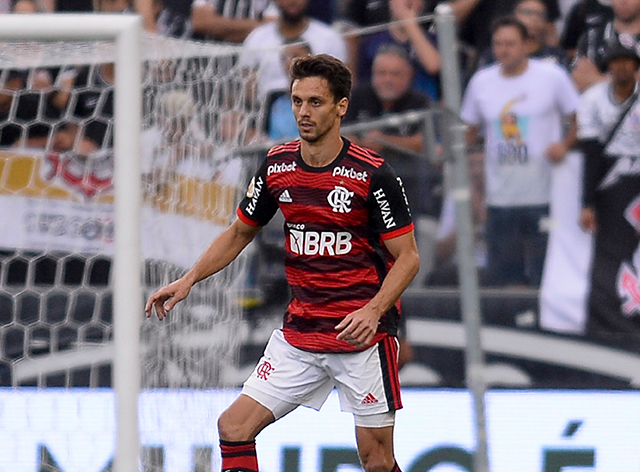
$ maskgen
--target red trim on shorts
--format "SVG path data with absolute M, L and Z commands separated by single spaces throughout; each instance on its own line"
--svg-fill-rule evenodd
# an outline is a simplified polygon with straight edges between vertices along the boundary
M 379 354 L 381 362 L 383 382 L 385 394 L 390 411 L 394 411 L 402 408 L 398 370 L 397 358 L 398 354 L 398 347 L 394 337 L 388 336 L 382 340 L 379 346 Z

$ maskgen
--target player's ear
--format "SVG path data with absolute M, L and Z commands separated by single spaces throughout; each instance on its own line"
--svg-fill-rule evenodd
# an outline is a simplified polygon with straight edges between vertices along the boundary
M 342 99 L 338 101 L 337 105 L 338 109 L 338 114 L 341 119 L 347 112 L 349 101 L 347 97 L 343 97 Z

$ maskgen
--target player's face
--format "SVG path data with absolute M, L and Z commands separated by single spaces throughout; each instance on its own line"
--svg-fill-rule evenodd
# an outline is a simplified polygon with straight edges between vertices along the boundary
M 631 84 L 635 82 L 638 68 L 638 63 L 635 59 L 629 58 L 620 58 L 609 61 L 608 69 L 614 83 L 623 84 Z
M 404 59 L 394 54 L 381 54 L 375 59 L 372 70 L 372 83 L 377 95 L 381 101 L 395 101 L 401 98 L 411 87 L 413 79 L 413 71 L 410 64 Z
M 508 71 L 512 71 L 516 70 L 523 65 L 527 57 L 526 43 L 521 34 L 519 29 L 513 26 L 504 26 L 497 29 L 492 38 L 492 44 L 494 55 L 504 70 Z
M 308 5 L 308 0 L 277 0 L 276 4 L 279 8 L 282 18 L 286 21 L 291 23 L 295 23 L 301 20 L 305 15 Z
M 301 139 L 310 143 L 316 143 L 332 132 L 339 133 L 341 119 L 347 111 L 348 99 L 344 98 L 336 102 L 326 79 L 319 77 L 309 77 L 296 80 L 292 83 L 291 93 L 292 109 Z
M 547 9 L 545 4 L 539 0 L 527 0 L 520 3 L 515 11 L 516 18 L 522 22 L 526 27 L 530 36 L 537 38 L 543 38 L 546 32 L 547 20 Z
M 631 22 L 640 17 L 640 0 L 612 0 L 611 5 L 614 11 L 616 18 L 620 21 L 625 22 Z

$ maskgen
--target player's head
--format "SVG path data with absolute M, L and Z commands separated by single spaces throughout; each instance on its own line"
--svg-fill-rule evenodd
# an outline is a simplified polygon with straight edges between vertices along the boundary
M 618 22 L 625 23 L 632 23 L 640 17 L 640 0 L 611 0 L 611 6 L 613 10 L 615 18 Z
M 543 39 L 547 29 L 548 14 L 547 16 L 547 7 L 544 1 L 540 0 L 521 0 L 516 3 L 513 12 L 514 16 L 525 25 L 529 35 L 530 36 L 539 40 Z
M 497 61 L 503 68 L 508 70 L 518 68 L 526 59 L 528 55 L 527 44 L 526 42 L 529 36 L 526 26 L 516 18 L 512 16 L 503 16 L 497 18 L 492 25 L 492 48 Z
M 286 40 L 285 39 L 281 53 L 281 59 L 285 72 L 289 72 L 293 60 L 297 58 L 306 56 L 312 54 L 312 50 L 310 44 L 300 37 L 292 39 Z
M 290 70 L 291 82 L 291 88 L 296 81 L 306 78 L 315 77 L 325 79 L 336 103 L 344 98 L 349 99 L 352 85 L 352 74 L 346 65 L 338 59 L 328 54 L 320 54 L 297 58 L 292 62 Z
M 613 82 L 623 82 L 634 83 L 636 72 L 640 67 L 640 57 L 637 50 L 637 46 L 634 39 L 630 37 L 629 38 L 621 37 L 619 40 L 611 42 L 607 47 L 603 60 L 606 69 L 611 75 Z
M 414 78 L 414 70 L 407 53 L 405 49 L 394 44 L 388 44 L 380 47 L 376 53 L 373 63 L 372 70 L 372 84 L 376 93 L 382 102 L 394 102 L 398 100 L 408 93 L 412 86 Z
M 308 7 L 309 0 L 277 0 L 275 2 L 280 14 L 280 20 L 285 23 L 292 24 L 297 24 L 305 19 Z
M 292 80 L 291 85 L 291 99 L 293 112 L 301 139 L 309 143 L 322 143 L 328 136 L 339 138 L 341 121 L 347 111 L 351 86 L 351 73 L 344 63 L 331 56 L 323 54 L 300 57 L 294 60 L 290 70 Z
M 196 112 L 196 108 L 191 95 L 184 91 L 175 90 L 168 92 L 161 97 L 158 104 L 159 117 L 159 121 L 166 137 L 172 140 L 176 140 L 185 135 L 189 124 Z

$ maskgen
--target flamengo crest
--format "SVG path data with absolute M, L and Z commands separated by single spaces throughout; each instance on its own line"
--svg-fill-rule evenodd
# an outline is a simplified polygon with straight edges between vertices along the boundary
M 333 212 L 345 213 L 349 213 L 351 210 L 350 206 L 351 204 L 351 199 L 354 195 L 354 193 L 343 187 L 339 186 L 335 186 L 334 190 L 333 190 L 328 194 L 327 199 L 328 203 L 332 206 Z

